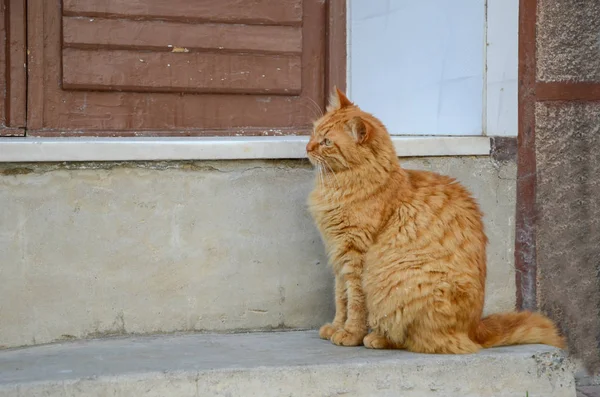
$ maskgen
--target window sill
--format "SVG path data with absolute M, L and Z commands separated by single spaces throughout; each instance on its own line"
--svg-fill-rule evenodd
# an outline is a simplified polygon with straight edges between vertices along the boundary
M 52 162 L 75 161 L 142 161 L 165 160 L 223 160 L 246 159 L 297 159 L 306 158 L 305 149 L 308 137 L 304 136 L 291 136 L 287 137 L 225 137 L 173 138 L 0 138 L 0 162 Z M 485 155 L 490 155 L 490 138 L 481 136 L 465 137 L 407 136 L 392 137 L 399 157 Z

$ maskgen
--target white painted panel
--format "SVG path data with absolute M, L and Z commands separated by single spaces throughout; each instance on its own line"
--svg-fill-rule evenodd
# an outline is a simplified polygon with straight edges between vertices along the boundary
M 348 6 L 350 15 L 349 52 L 349 80 L 350 96 L 365 110 L 373 113 L 385 123 L 392 134 L 427 135 L 480 135 L 483 130 L 483 96 L 485 0 L 350 0 Z
M 518 22 L 519 0 L 488 0 L 487 63 L 487 98 L 486 133 L 490 136 L 517 136 L 518 126 Z

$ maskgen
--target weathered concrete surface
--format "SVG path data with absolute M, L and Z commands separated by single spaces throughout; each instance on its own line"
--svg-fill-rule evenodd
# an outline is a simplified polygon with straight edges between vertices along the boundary
M 538 294 L 540 308 L 551 314 L 568 336 L 570 352 L 583 359 L 588 368 L 600 370 L 600 358 L 598 348 L 600 342 L 600 103 L 572 103 L 541 103 L 536 105 L 536 147 L 537 177 L 536 202 L 538 217 L 536 237 Z
M 575 397 L 575 384 L 571 370 L 558 350 L 544 346 L 536 345 L 485 350 L 475 355 L 422 355 L 399 351 L 376 351 L 363 348 L 343 348 L 319 339 L 316 332 L 286 332 L 227 335 L 194 335 L 149 337 L 76 342 L 0 352 L 0 396 L 15 397 L 36 395 L 53 396 L 179 396 L 333 396 L 337 395 L 425 397 L 430 396 L 456 397 L 483 396 Z
M 600 397 L 600 375 L 594 377 L 589 375 L 586 370 L 576 371 L 574 375 L 576 386 L 577 393 L 577 397 Z M 580 367 L 578 364 L 576 367 Z
M 577 81 L 600 82 L 600 2 L 595 0 L 538 0 L 537 48 L 537 78 L 542 81 Z
M 143 334 L 182 331 L 222 331 L 283 328 L 315 328 L 331 318 L 333 312 L 332 281 L 318 234 L 307 212 L 305 202 L 313 180 L 313 172 L 307 162 L 297 161 L 208 162 L 128 164 L 0 165 L 0 281 L 0 346 L 8 347 L 44 343 L 58 340 L 120 334 Z M 488 157 L 415 159 L 404 161 L 407 167 L 428 169 L 455 176 L 469 187 L 481 202 L 491 243 L 489 251 L 487 311 L 513 310 L 515 299 L 513 256 L 515 184 L 515 162 L 494 163 Z
M 600 386 L 580 386 L 578 387 L 577 388 L 577 397 L 600 397 Z

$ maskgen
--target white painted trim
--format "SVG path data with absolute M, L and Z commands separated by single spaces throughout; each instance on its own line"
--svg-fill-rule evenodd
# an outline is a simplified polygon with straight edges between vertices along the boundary
M 165 160 L 223 160 L 246 159 L 296 159 L 305 158 L 305 146 L 309 137 L 291 136 L 289 137 L 242 137 L 170 138 L 0 138 L 0 162 L 51 162 L 74 161 L 142 161 Z M 432 156 L 488 155 L 490 151 L 490 139 L 485 137 L 414 137 L 401 136 L 392 138 L 399 157 Z
M 518 33 L 519 11 L 519 0 L 487 0 L 486 55 L 486 71 L 484 101 L 484 130 L 487 136 L 509 136 L 516 137 L 518 129 Z

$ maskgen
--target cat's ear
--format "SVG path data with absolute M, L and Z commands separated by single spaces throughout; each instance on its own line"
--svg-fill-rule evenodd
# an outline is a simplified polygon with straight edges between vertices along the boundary
M 345 107 L 352 106 L 353 104 L 346 96 L 342 91 L 335 87 L 333 92 L 330 97 L 329 104 L 326 111 L 338 110 Z
M 363 143 L 367 141 L 371 135 L 372 127 L 371 125 L 360 117 L 356 116 L 346 123 L 346 127 L 351 136 L 354 138 L 357 143 Z

